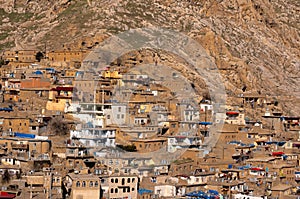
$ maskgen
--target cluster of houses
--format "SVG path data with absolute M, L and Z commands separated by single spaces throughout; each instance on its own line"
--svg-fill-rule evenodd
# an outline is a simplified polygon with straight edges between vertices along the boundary
M 81 70 L 81 66 L 88 50 L 74 51 L 70 50 L 56 51 L 45 53 L 33 50 L 3 51 L 2 58 L 5 64 L 0 67 L 0 150 L 1 198 L 68 198 L 72 199 L 99 198 L 130 198 L 134 199 L 167 198 L 296 198 L 300 190 L 298 183 L 300 179 L 299 158 L 300 136 L 300 116 L 290 116 L 283 113 L 277 100 L 269 96 L 255 92 L 245 92 L 237 96 L 230 96 L 232 100 L 223 105 L 225 112 L 219 112 L 209 97 L 205 98 L 199 94 L 182 98 L 159 79 L 155 79 L 138 71 L 127 71 L 125 66 L 104 66 L 96 71 Z M 180 84 L 173 75 L 172 82 Z

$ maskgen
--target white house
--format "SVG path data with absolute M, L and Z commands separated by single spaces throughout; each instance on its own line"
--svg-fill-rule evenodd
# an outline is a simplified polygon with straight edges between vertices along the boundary
M 176 195 L 176 189 L 175 185 L 172 185 L 167 184 L 163 185 L 156 185 L 154 188 L 154 194 L 157 195 L 159 196 L 157 197 L 175 197 Z

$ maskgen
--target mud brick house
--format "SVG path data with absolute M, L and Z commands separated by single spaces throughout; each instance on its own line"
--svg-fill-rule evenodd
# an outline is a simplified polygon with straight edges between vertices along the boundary
M 66 167 L 79 170 L 85 167 L 86 167 L 85 161 L 86 162 L 90 162 L 88 161 L 93 160 L 94 157 L 91 151 L 91 149 L 94 147 L 87 147 L 81 144 L 82 143 L 74 142 L 73 141 L 69 144 L 67 144 L 66 149 Z
M 66 190 L 66 195 L 67 193 L 69 199 L 79 199 L 77 198 L 85 199 L 89 199 L 93 198 L 98 199 L 102 198 L 102 194 L 101 187 L 100 179 L 99 177 L 95 175 L 83 174 L 77 174 L 69 173 L 65 178 L 63 184 Z
M 111 175 L 108 180 L 109 186 L 109 198 L 128 198 L 137 199 L 138 187 L 138 182 L 139 180 L 137 176 L 133 175 L 121 175 L 113 174 L 115 175 Z
M 137 151 L 141 153 L 156 151 L 160 149 L 165 146 L 166 146 L 167 140 L 168 139 L 162 138 L 149 139 L 151 138 L 147 139 L 134 139 L 130 140 L 136 147 Z
M 39 104 L 45 106 L 46 100 L 48 99 L 51 83 L 49 79 L 37 77 L 38 78 L 30 78 L 21 80 L 20 93 L 20 101 L 31 104 L 33 107 L 33 105 L 37 105 Z
M 52 66 L 72 66 L 72 67 L 80 65 L 86 56 L 88 52 L 87 51 L 73 50 L 59 50 L 61 51 L 56 51 L 48 52 L 46 55 L 46 56 L 51 63 Z
M 281 199 L 283 199 L 287 197 L 287 195 L 291 194 L 292 190 L 292 186 L 290 185 L 283 184 L 279 184 L 275 186 L 274 186 L 271 188 L 272 194 L 271 196 L 274 197 Z
M 19 100 L 20 92 L 21 81 L 22 80 L 18 79 L 11 78 L 7 80 L 7 83 L 4 94 L 4 100 L 7 101 L 13 101 L 17 102 Z
M 48 140 L 42 140 L 33 138 L 35 136 L 30 134 L 14 133 L 15 137 L 0 138 L 0 144 L 5 145 L 6 149 L 6 153 L 9 154 L 13 155 L 17 160 L 27 161 L 33 159 L 41 162 L 46 161 L 47 164 L 49 164 L 51 157 L 51 152 L 50 154 L 51 146 L 51 142 Z M 18 138 L 18 136 L 22 137 L 26 137 L 30 135 L 32 138 Z
M 6 62 L 10 62 L 8 63 L 13 66 L 24 67 L 28 66 L 28 64 L 36 62 L 36 56 L 38 52 L 37 50 L 21 50 L 13 51 L 9 50 L 4 52 L 3 58 Z
M 66 104 L 69 103 L 70 105 L 73 95 L 73 87 L 57 86 L 58 87 L 51 88 L 49 92 L 49 96 L 48 101 L 46 107 L 47 110 L 54 110 L 63 112 L 65 109 Z
M 294 184 L 295 182 L 295 166 L 297 165 L 291 165 L 282 163 L 278 163 L 273 166 L 273 168 L 270 168 L 270 172 L 276 172 L 277 176 L 279 177 L 281 182 L 284 184 Z
M 224 124 L 222 129 L 219 130 L 219 135 L 218 142 L 221 143 L 227 143 L 231 141 L 233 141 L 240 140 L 241 134 L 239 134 L 238 127 L 238 125 L 236 124 Z
M 8 116 L 0 118 L 2 121 L 2 131 L 5 132 L 16 132 L 29 133 L 30 119 L 31 118 L 25 117 L 11 116 Z
M 194 172 L 195 168 L 195 161 L 191 159 L 178 159 L 180 160 L 176 160 L 170 164 L 169 174 L 173 176 L 182 175 L 190 175 Z

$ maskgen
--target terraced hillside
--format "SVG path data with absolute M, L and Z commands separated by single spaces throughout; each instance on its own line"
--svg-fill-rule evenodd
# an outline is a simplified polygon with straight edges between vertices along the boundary
M 296 0 L 187 0 L 180 1 L 170 0 L 137 0 L 133 1 L 127 0 L 62 0 L 58 1 L 52 0 L 41 1 L 37 0 L 0 0 L 0 43 L 1 49 L 15 47 L 16 49 L 37 48 L 50 50 L 64 48 L 85 48 L 85 39 L 94 38 L 93 46 L 113 34 L 135 28 L 156 26 L 168 28 L 185 33 L 199 42 L 213 58 L 221 72 L 229 95 L 240 93 L 243 86 L 247 86 L 247 91 L 259 91 L 268 95 L 278 97 L 284 110 L 288 114 L 299 114 L 300 96 L 300 63 L 299 59 L 300 51 L 300 2 Z M 170 58 L 170 62 L 177 62 L 176 58 Z

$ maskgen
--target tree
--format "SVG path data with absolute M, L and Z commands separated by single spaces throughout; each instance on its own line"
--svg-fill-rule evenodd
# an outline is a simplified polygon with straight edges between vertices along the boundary
M 10 173 L 9 173 L 8 169 L 5 169 L 3 174 L 2 175 L 2 183 L 9 183 L 11 179 Z
M 0 67 L 2 67 L 2 65 L 5 65 L 5 61 L 2 59 L 0 59 Z
M 21 179 L 22 175 L 22 169 L 19 169 L 21 170 L 17 173 L 16 174 L 17 179 Z
M 66 135 L 68 134 L 70 129 L 69 128 L 68 124 L 61 118 L 56 117 L 54 118 L 49 122 L 48 127 L 50 132 L 56 135 Z
M 42 58 L 43 59 L 44 58 L 44 54 L 43 53 L 39 51 L 40 52 L 37 52 L 36 56 L 35 56 L 37 61 L 40 62 Z

